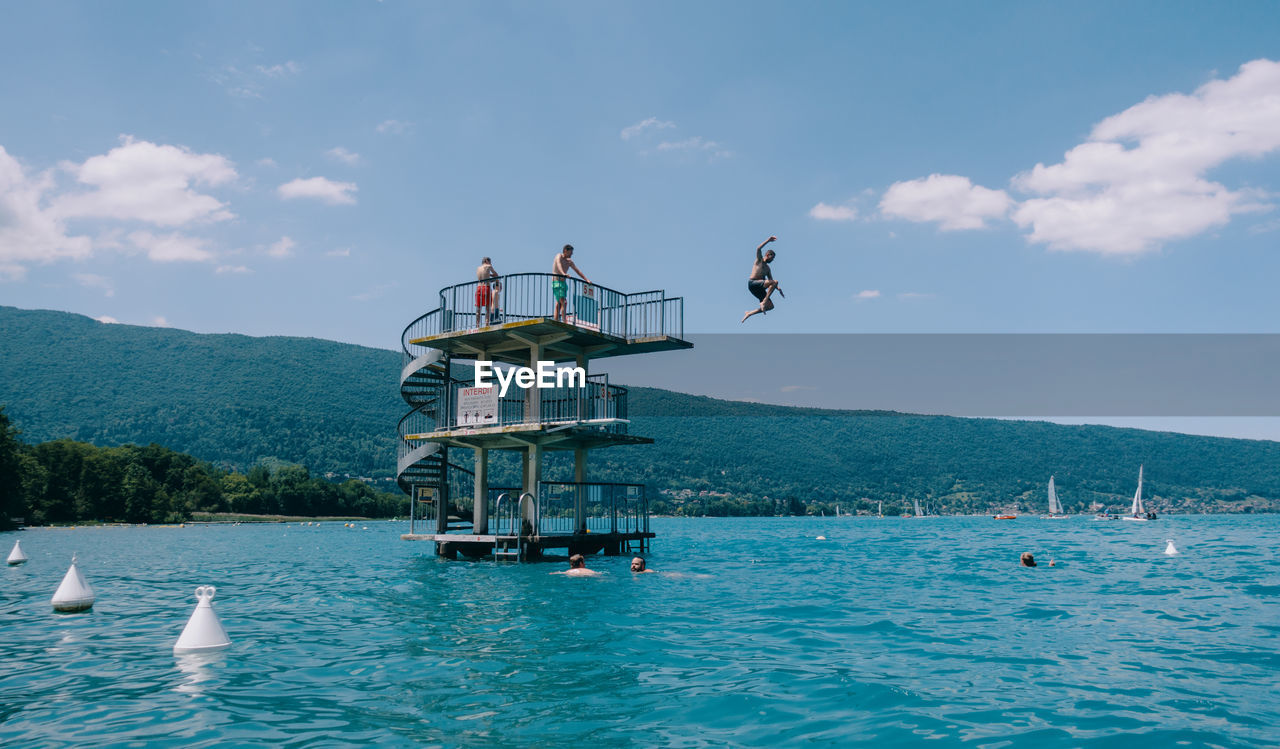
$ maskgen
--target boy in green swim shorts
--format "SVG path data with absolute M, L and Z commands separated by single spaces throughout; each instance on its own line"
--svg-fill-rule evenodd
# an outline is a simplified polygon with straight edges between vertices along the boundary
M 553 258 L 553 278 L 551 286 L 554 302 L 553 320 L 567 323 L 567 275 L 570 270 L 575 271 L 586 283 L 591 283 L 571 259 L 574 251 L 573 245 L 566 244 L 560 253 Z

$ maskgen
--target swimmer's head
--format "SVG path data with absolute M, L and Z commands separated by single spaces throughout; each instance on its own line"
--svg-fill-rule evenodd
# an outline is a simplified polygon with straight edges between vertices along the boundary
M 1021 565 L 1025 567 L 1035 567 L 1036 565 L 1033 554 L 1030 552 L 1024 552 L 1021 554 L 1020 561 Z
M 585 560 L 582 554 L 575 554 L 569 557 L 570 567 L 576 569 L 585 567 Z
M 631 560 L 631 564 L 630 568 L 632 572 L 644 572 L 646 567 L 645 560 L 641 557 L 636 557 Z

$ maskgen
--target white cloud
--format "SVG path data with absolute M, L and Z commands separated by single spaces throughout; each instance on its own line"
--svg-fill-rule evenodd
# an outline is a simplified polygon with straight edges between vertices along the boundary
M 258 65 L 254 68 L 261 74 L 270 78 L 282 78 L 292 76 L 301 72 L 302 66 L 291 60 L 283 63 L 269 66 Z
M 903 292 L 896 295 L 899 300 L 908 300 L 933 298 L 936 296 L 932 293 L 912 292 Z
M 280 196 L 285 199 L 307 198 L 320 200 L 330 204 L 354 204 L 356 200 L 353 194 L 358 190 L 356 183 L 331 181 L 323 177 L 314 177 L 306 179 L 299 178 L 281 185 L 277 189 Z
M 655 117 L 651 117 L 624 128 L 620 131 L 620 136 L 622 140 L 628 140 L 648 130 L 659 130 L 677 127 L 674 122 L 666 121 L 660 121 Z
M 1229 222 L 1235 214 L 1268 209 L 1263 193 L 1246 189 L 1234 190 L 1205 178 L 1208 171 L 1235 158 L 1258 158 L 1280 149 L 1280 63 L 1261 59 L 1247 63 L 1230 79 L 1210 81 L 1189 95 L 1176 93 L 1152 97 L 1096 124 L 1086 142 L 1069 150 L 1059 164 L 1040 164 L 1012 179 L 1015 188 L 1040 196 L 1024 201 L 1012 216 L 1019 227 L 1031 229 L 1027 239 L 1060 250 L 1081 250 L 1112 254 L 1137 254 L 1155 249 L 1165 241 L 1193 236 Z
M 394 119 L 387 119 L 375 127 L 376 131 L 380 134 L 403 134 L 411 127 L 411 123 Z
M 326 156 L 335 161 L 351 166 L 357 165 L 362 162 L 359 154 L 350 151 L 340 146 L 325 151 Z
M 220 274 L 245 274 L 253 272 L 246 266 L 242 265 L 231 266 L 233 265 L 222 265 L 215 268 L 215 273 Z
M 867 290 L 863 290 L 856 294 L 854 298 L 860 301 L 880 298 L 881 294 L 880 290 L 871 289 Z
M 129 234 L 128 239 L 138 248 L 144 251 L 151 260 L 159 262 L 199 262 L 211 260 L 214 254 L 203 247 L 208 242 L 201 238 L 174 233 L 163 235 L 156 235 L 146 231 L 137 231 Z
M 167 328 L 171 326 L 164 316 L 155 316 L 150 320 L 150 325 L 156 327 Z
M 122 136 L 121 145 L 102 155 L 91 157 L 82 164 L 67 164 L 63 167 L 73 174 L 79 183 L 91 187 L 90 191 L 59 196 L 52 204 L 53 214 L 61 219 L 96 218 L 126 221 L 133 220 L 164 226 L 180 226 L 194 222 L 220 221 L 234 217 L 222 202 L 211 196 L 194 191 L 193 186 L 218 186 L 233 181 L 237 175 L 231 162 L 222 156 L 214 154 L 198 154 L 184 147 L 161 145 Z
M 265 158 L 258 159 L 255 163 L 259 166 L 271 168 L 274 168 L 278 166 L 277 162 L 273 158 L 267 157 L 263 157 Z
M 297 243 L 288 236 L 282 236 L 281 239 L 274 243 L 268 248 L 267 252 L 271 257 L 280 258 L 287 258 L 294 254 L 293 249 Z
M 846 204 L 837 206 L 829 205 L 823 202 L 820 202 L 810 209 L 808 216 L 818 220 L 837 221 L 853 221 L 857 219 L 858 213 L 855 207 Z
M 934 174 L 926 178 L 895 183 L 886 192 L 880 202 L 881 213 L 886 217 L 903 219 L 915 222 L 939 222 L 941 230 L 985 229 L 987 220 L 1001 218 L 1008 213 L 1012 201 L 1003 190 L 995 190 L 972 184 L 968 177 Z
M 111 316 L 103 315 L 92 319 L 104 324 L 119 324 L 119 320 Z
M 15 281 L 24 277 L 27 265 L 34 262 L 45 263 L 61 259 L 84 259 L 92 253 L 92 243 L 89 237 L 68 235 L 64 222 L 47 208 L 45 196 L 53 187 L 52 174 L 46 173 L 34 178 L 28 177 L 21 165 L 0 145 L 0 277 Z
M 1260 59 L 1243 64 L 1231 78 L 1213 80 L 1189 94 L 1176 93 L 1153 96 L 1096 124 L 1085 142 L 1067 151 L 1059 164 L 1039 164 L 1013 177 L 1011 187 L 1030 197 L 1016 204 L 1004 192 L 973 186 L 965 176 L 941 175 L 892 185 L 881 200 L 882 215 L 916 221 L 938 221 L 943 229 L 983 228 L 988 220 L 1008 215 L 1032 243 L 1042 243 L 1055 250 L 1087 251 L 1108 255 L 1132 255 L 1153 251 L 1168 241 L 1191 237 L 1226 224 L 1239 214 L 1271 210 L 1272 196 L 1258 189 L 1232 188 L 1208 178 L 1210 171 L 1234 159 L 1259 159 L 1280 150 L 1280 62 Z
M 358 294 L 350 296 L 350 299 L 362 302 L 374 300 L 382 296 L 388 291 L 396 287 L 399 284 L 396 282 L 391 282 L 376 286 L 368 291 Z
M 351 253 L 350 248 L 341 248 L 327 251 L 325 256 L 334 257 L 350 257 Z
M 718 142 L 707 140 L 699 135 L 679 141 L 665 141 L 660 143 L 655 147 L 659 151 L 677 152 L 682 151 L 710 151 L 712 156 L 728 156 L 732 154 L 723 148 Z
M 82 287 L 89 288 L 101 289 L 106 297 L 113 297 L 115 293 L 113 282 L 108 278 L 94 274 L 75 274 L 73 277 Z

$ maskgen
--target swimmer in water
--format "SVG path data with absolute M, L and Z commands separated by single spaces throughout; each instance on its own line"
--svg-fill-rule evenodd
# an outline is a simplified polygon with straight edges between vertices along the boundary
M 656 571 L 649 569 L 647 569 L 645 560 L 641 557 L 634 557 L 631 561 L 630 569 L 634 573 L 653 573 Z
M 582 554 L 575 554 L 569 557 L 570 569 L 552 574 L 561 574 L 573 576 L 593 576 L 601 574 L 597 571 L 588 569 L 585 565 L 585 560 Z

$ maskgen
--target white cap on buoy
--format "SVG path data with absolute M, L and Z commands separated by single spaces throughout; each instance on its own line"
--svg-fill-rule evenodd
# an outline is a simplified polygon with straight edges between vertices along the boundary
M 20 545 L 20 541 L 16 540 L 14 546 L 7 559 L 7 563 L 10 565 L 19 565 L 28 561 L 28 558 L 22 550 Z
M 219 650 L 228 647 L 231 643 L 210 603 L 216 592 L 215 586 L 199 586 L 194 590 L 198 603 L 189 620 L 174 647 L 174 654 Z
M 1167 542 L 1167 546 L 1164 552 L 1167 555 L 1176 555 L 1180 553 L 1175 546 L 1173 540 L 1169 539 Z
M 821 536 L 821 535 L 816 537 L 816 540 L 827 540 L 825 536 Z
M 55 593 L 51 601 L 54 610 L 60 612 L 76 612 L 86 610 L 92 607 L 95 601 L 95 594 L 76 564 L 76 557 L 74 554 L 72 563 Z

